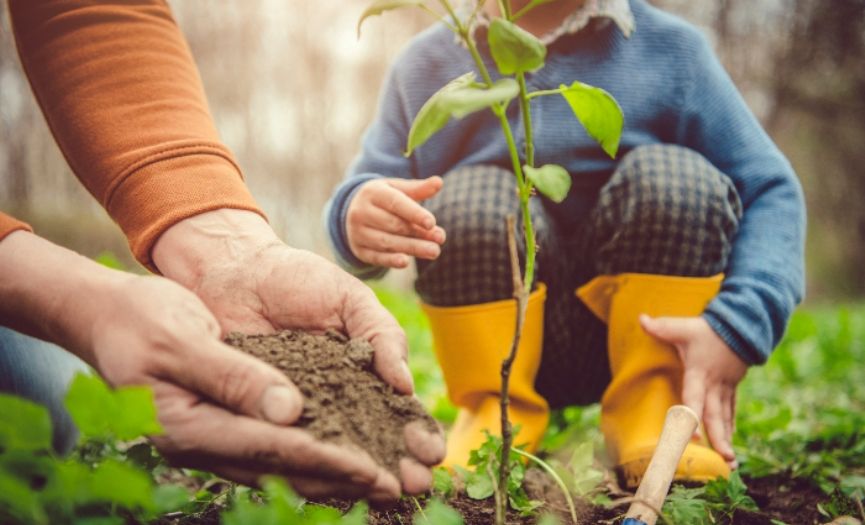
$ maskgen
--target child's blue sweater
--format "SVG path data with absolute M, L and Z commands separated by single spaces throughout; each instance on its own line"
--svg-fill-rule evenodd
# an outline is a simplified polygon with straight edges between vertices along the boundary
M 801 188 L 791 166 L 755 119 L 703 36 L 692 26 L 647 4 L 644 0 L 631 0 L 636 30 L 627 40 L 614 23 L 595 23 L 574 34 L 557 39 L 549 48 L 546 67 L 526 78 L 530 90 L 549 89 L 577 80 L 604 88 L 618 100 L 626 118 L 618 157 L 640 145 L 659 143 L 679 144 L 697 151 L 733 180 L 743 203 L 744 213 L 720 294 L 709 305 L 703 316 L 720 336 L 746 363 L 763 363 L 782 336 L 789 317 L 803 294 L 805 213 Z M 353 194 L 362 183 L 378 177 L 422 178 L 444 174 L 460 166 L 490 164 L 511 168 L 507 148 L 497 119 L 487 110 L 450 123 L 409 158 L 402 156 L 411 122 L 423 104 L 449 80 L 476 69 L 467 50 L 457 44 L 451 31 L 439 24 L 416 37 L 393 65 L 382 94 L 378 114 L 364 138 L 362 151 L 328 204 L 325 215 L 329 235 L 341 264 L 358 276 L 368 277 L 383 273 L 383 269 L 365 265 L 350 253 L 345 232 L 346 211 Z M 588 136 L 560 96 L 544 96 L 532 101 L 537 164 L 562 164 L 572 175 L 574 183 L 568 198 L 560 205 L 545 203 L 559 222 L 576 225 L 584 218 L 617 164 Z M 511 103 L 509 116 L 520 146 L 523 142 L 517 103 Z M 477 32 L 480 49 L 491 71 L 496 71 L 485 43 L 485 31 Z

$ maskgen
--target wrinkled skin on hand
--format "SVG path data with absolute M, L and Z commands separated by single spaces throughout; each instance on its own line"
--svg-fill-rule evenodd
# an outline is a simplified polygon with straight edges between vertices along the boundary
M 347 454 L 336 446 L 318 442 L 305 432 L 287 426 L 299 416 L 302 407 L 299 392 L 282 374 L 257 360 L 232 349 L 220 341 L 221 332 L 217 320 L 194 294 L 167 279 L 129 276 L 123 279 L 105 300 L 92 326 L 92 363 L 112 385 L 147 385 L 153 388 L 158 413 L 165 433 L 152 439 L 160 452 L 173 464 L 206 469 L 233 480 L 253 485 L 262 474 L 275 474 L 287 477 L 300 493 L 313 497 L 338 493 L 385 502 L 399 494 L 399 484 L 364 454 Z
M 164 274 L 192 290 L 213 313 L 223 335 L 229 331 L 248 333 L 269 333 L 283 329 L 298 329 L 319 333 L 332 329 L 370 342 L 375 350 L 374 367 L 378 374 L 398 391 L 408 395 L 414 391 L 406 360 L 405 334 L 390 314 L 381 305 L 368 287 L 320 256 L 284 245 L 261 218 L 251 213 L 232 210 L 218 210 L 187 219 L 164 233 L 153 253 L 156 264 Z M 306 449 L 333 448 L 334 461 L 340 458 L 345 462 L 345 469 L 302 469 L 305 477 L 289 476 L 296 490 L 306 495 L 362 495 L 364 490 L 384 501 L 398 497 L 400 487 L 407 493 L 421 493 L 431 486 L 432 479 L 429 467 L 439 462 L 444 454 L 444 442 L 441 434 L 431 435 L 419 426 L 410 426 L 406 430 L 406 445 L 413 457 L 400 461 L 400 481 L 377 465 L 374 477 L 363 477 L 349 483 L 336 480 L 355 479 L 358 457 L 371 462 L 366 455 L 315 442 L 310 437 Z M 281 465 L 290 464 L 296 457 L 278 459 Z M 259 443 L 261 453 L 274 443 Z M 290 424 L 296 416 L 282 419 L 281 424 Z M 246 472 L 251 476 L 267 473 L 267 468 L 256 473 Z M 229 382 L 247 383 L 228 377 Z M 341 471 L 341 476 L 327 477 Z M 307 465 L 303 457 L 298 464 Z

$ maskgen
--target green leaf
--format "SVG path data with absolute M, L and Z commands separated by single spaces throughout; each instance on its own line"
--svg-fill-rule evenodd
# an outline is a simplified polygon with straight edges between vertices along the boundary
M 0 518 L 17 518 L 16 522 L 25 523 L 36 523 L 41 524 L 48 523 L 48 518 L 43 507 L 40 503 L 38 493 L 32 490 L 30 486 L 16 477 L 6 473 L 0 467 Z
M 509 490 L 508 498 L 511 507 L 519 512 L 523 515 L 529 515 L 542 506 L 543 502 L 536 500 L 531 500 L 527 495 L 524 490 L 519 489 L 517 490 Z
M 488 39 L 491 53 L 499 71 L 504 75 L 511 75 L 536 71 L 543 67 L 547 50 L 543 43 L 535 36 L 513 23 L 501 18 L 496 18 L 489 24 Z
M 603 471 L 594 467 L 594 447 L 592 442 L 586 441 L 576 447 L 567 465 L 570 480 L 571 490 L 582 496 L 588 494 L 603 481 L 604 475 Z
M 104 439 L 113 438 L 128 440 L 145 435 L 161 434 L 162 429 L 158 422 L 152 391 L 146 387 L 125 387 L 112 391 L 98 376 L 78 373 L 73 380 L 66 397 L 66 406 L 73 420 L 84 438 L 93 439 Z
M 95 468 L 88 480 L 88 491 L 91 501 L 102 501 L 112 503 L 131 510 L 137 509 L 154 510 L 153 485 L 148 475 L 124 463 L 110 459 Z
M 475 73 L 471 72 L 454 79 L 438 91 L 425 103 L 416 116 L 409 132 L 407 148 L 405 155 L 410 156 L 415 149 L 423 144 L 446 125 L 451 118 L 462 118 L 469 114 L 498 104 L 508 102 L 518 95 L 519 87 L 514 79 L 501 79 L 488 88 L 475 83 Z
M 73 379 L 68 390 L 65 401 L 66 407 L 83 438 L 110 438 L 110 421 L 116 410 L 115 404 L 110 391 L 106 384 L 94 375 L 78 373 Z
M 415 513 L 412 519 L 413 525 L 464 525 L 463 517 L 454 509 L 437 499 L 433 499 L 427 505 L 423 512 L 419 511 Z
M 360 37 L 361 27 L 364 21 L 369 17 L 379 15 L 387 11 L 407 7 L 418 7 L 424 5 L 424 0 L 377 0 L 364 11 L 358 21 L 357 28 L 358 39 Z
M 707 504 L 704 500 L 700 499 L 704 492 L 703 487 L 691 488 L 685 488 L 681 486 L 674 486 L 667 498 L 663 506 L 662 512 L 674 523 L 678 524 L 701 525 L 710 523 L 711 518 Z
M 114 391 L 114 397 L 118 411 L 110 424 L 115 436 L 121 440 L 128 440 L 145 435 L 149 436 L 161 434 L 163 430 L 158 422 L 155 404 L 152 390 L 147 387 L 124 387 Z
M 51 449 L 52 434 L 51 419 L 47 409 L 43 406 L 21 398 L 5 394 L 0 394 L 0 454 L 8 450 L 37 451 Z
M 555 202 L 560 203 L 565 199 L 571 186 L 572 180 L 570 175 L 563 167 L 552 164 L 548 164 L 538 168 L 534 168 L 528 165 L 524 166 L 524 171 L 529 179 L 540 192 Z
M 466 480 L 466 491 L 470 498 L 478 500 L 485 499 L 493 495 L 494 491 L 493 481 L 490 476 L 490 475 L 484 472 L 474 472 L 469 474 Z
M 454 484 L 450 473 L 445 467 L 438 467 L 433 469 L 433 492 L 441 495 L 446 498 L 450 496 L 454 489 Z
M 622 110 L 616 100 L 605 90 L 576 81 L 571 86 L 561 85 L 559 90 L 589 135 L 596 140 L 610 157 L 615 158 L 618 149 L 624 122 Z
M 301 501 L 293 491 L 283 479 L 275 477 L 269 477 L 262 481 L 267 503 L 266 507 L 270 512 L 271 517 L 270 523 L 294 523 L 294 520 L 302 515 L 300 508 Z
M 366 525 L 369 508 L 365 502 L 362 501 L 355 504 L 348 513 L 343 516 L 340 523 L 343 525 Z
M 340 523 L 342 516 L 339 510 L 334 508 L 316 504 L 304 506 L 304 519 L 299 523 L 310 524 L 335 524 Z M 288 523 L 287 520 L 281 522 Z
M 186 488 L 180 485 L 161 485 L 156 487 L 153 493 L 153 499 L 155 514 L 159 515 L 171 512 L 179 511 L 184 508 L 190 499 L 189 493 Z

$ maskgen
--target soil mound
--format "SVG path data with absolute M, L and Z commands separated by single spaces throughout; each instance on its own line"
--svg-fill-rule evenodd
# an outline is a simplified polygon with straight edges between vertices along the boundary
M 364 340 L 350 340 L 335 331 L 317 335 L 288 330 L 272 335 L 246 335 L 232 332 L 226 339 L 227 344 L 268 363 L 285 373 L 304 395 L 304 410 L 296 426 L 306 429 L 319 439 L 341 445 L 358 447 L 367 451 L 373 459 L 399 477 L 399 459 L 408 455 L 404 443 L 404 426 L 411 421 L 420 421 L 431 431 L 437 428 L 436 422 L 429 416 L 416 398 L 399 394 L 373 371 L 373 348 Z

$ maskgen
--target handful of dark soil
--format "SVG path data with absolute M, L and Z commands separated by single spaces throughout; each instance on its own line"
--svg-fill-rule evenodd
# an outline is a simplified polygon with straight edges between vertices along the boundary
M 304 395 L 304 409 L 296 426 L 306 429 L 319 439 L 341 445 L 355 446 L 366 450 L 374 460 L 399 477 L 399 459 L 408 455 L 404 441 L 404 426 L 413 421 L 419 421 L 431 431 L 437 430 L 437 424 L 427 413 L 416 398 L 399 394 L 373 371 L 373 347 L 363 340 L 349 340 L 337 332 L 315 335 L 288 330 L 277 334 L 249 336 L 237 333 L 231 333 L 225 341 L 230 345 L 268 363 L 285 373 Z

